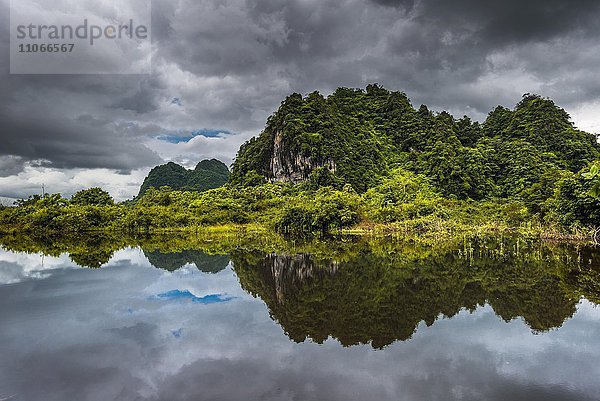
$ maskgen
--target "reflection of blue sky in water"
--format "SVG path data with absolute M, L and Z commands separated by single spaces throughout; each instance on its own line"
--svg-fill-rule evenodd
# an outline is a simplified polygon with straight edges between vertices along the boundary
M 453 318 L 437 320 L 431 327 L 421 324 L 411 340 L 395 343 L 382 350 L 373 350 L 368 344 L 343 349 L 333 338 L 321 345 L 308 342 L 297 344 L 290 341 L 277 323 L 272 321 L 263 302 L 244 292 L 230 266 L 217 274 L 205 274 L 190 265 L 172 273 L 152 268 L 138 249 L 126 249 L 116 253 L 107 267 L 97 270 L 74 268 L 67 258 L 47 258 L 42 267 L 38 256 L 0 252 L 0 261 L 13 267 L 2 279 L 13 284 L 0 286 L 0 396 L 15 395 L 14 400 L 211 400 L 448 400 L 594 400 L 600 392 L 600 310 L 586 301 L 580 303 L 577 314 L 559 329 L 536 335 L 519 319 L 506 323 L 500 320 L 488 305 L 473 312 L 463 311 Z M 218 299 L 235 298 L 235 302 L 216 302 L 205 308 L 194 303 L 169 299 L 157 300 L 157 294 L 167 294 L 175 289 L 181 290 L 185 299 L 207 299 L 225 293 Z
M 189 300 L 193 302 L 204 304 L 211 304 L 218 303 L 227 302 L 235 298 L 229 297 L 224 294 L 209 294 L 201 297 L 197 297 L 188 290 L 180 290 L 176 289 L 161 293 L 156 295 L 156 298 L 164 300 Z

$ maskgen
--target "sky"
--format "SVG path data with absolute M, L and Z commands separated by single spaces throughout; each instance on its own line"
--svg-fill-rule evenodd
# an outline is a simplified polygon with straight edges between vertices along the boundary
M 417 108 L 422 103 L 437 111 L 448 110 L 457 117 L 467 115 L 480 122 L 497 104 L 512 108 L 526 92 L 550 97 L 569 112 L 578 128 L 600 134 L 600 2 L 593 0 L 565 1 L 556 0 L 504 1 L 470 0 L 288 0 L 152 0 L 152 66 L 150 74 L 128 75 L 21 75 L 9 73 L 9 0 L 0 0 L 0 197 L 5 203 L 40 192 L 43 183 L 47 192 L 59 192 L 66 196 L 86 187 L 102 186 L 120 201 L 135 196 L 145 175 L 154 166 L 172 160 L 190 168 L 204 158 L 216 158 L 230 165 L 241 143 L 260 132 L 269 116 L 290 92 L 331 94 L 337 87 L 362 87 L 376 82 L 391 90 L 404 90 Z M 119 7 L 120 1 L 60 0 L 60 4 L 85 4 L 87 14 L 102 17 L 108 7 Z

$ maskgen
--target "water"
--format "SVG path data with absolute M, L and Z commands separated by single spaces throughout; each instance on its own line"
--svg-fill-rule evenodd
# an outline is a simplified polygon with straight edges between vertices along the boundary
M 0 400 L 393 400 L 597 400 L 600 393 L 600 310 L 595 304 L 600 298 L 600 271 L 596 250 L 573 246 L 549 245 L 501 240 L 483 244 L 459 243 L 429 247 L 401 244 L 350 242 L 319 245 L 276 252 L 255 247 L 229 245 L 228 254 L 210 254 L 219 244 L 167 252 L 156 247 L 106 246 L 99 243 L 86 247 L 74 242 L 67 253 L 48 242 L 18 247 L 13 240 L 0 254 Z

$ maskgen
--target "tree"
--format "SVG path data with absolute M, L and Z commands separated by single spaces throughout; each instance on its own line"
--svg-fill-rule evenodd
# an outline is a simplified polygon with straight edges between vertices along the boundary
M 600 162 L 596 160 L 590 167 L 589 172 L 581 174 L 585 179 L 591 182 L 590 195 L 596 198 L 600 198 Z
M 74 194 L 71 199 L 71 204 L 75 205 L 90 206 L 106 206 L 113 205 L 114 201 L 110 194 L 106 191 L 98 187 L 93 187 L 93 188 L 82 190 Z

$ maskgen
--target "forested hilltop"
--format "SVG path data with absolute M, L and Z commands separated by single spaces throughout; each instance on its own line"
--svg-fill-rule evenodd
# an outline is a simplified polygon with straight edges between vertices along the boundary
M 340 188 L 349 183 L 358 193 L 378 185 L 396 168 L 424 175 L 444 196 L 477 200 L 499 198 L 530 199 L 535 184 L 559 181 L 568 172 L 575 173 L 600 156 L 600 148 L 595 135 L 577 130 L 573 125 L 568 114 L 551 100 L 527 93 L 512 111 L 500 105 L 490 113 L 482 125 L 467 118 L 456 119 L 447 112 L 433 113 L 424 104 L 415 110 L 403 92 L 391 92 L 377 85 L 369 85 L 365 90 L 340 88 L 326 98 L 316 91 L 303 98 L 300 94 L 291 94 L 281 105 L 278 111 L 270 117 L 263 132 L 242 146 L 233 166 L 232 184 L 252 185 L 270 181 L 297 182 L 308 180 L 318 185 L 330 185 Z
M 174 190 L 191 191 L 204 191 L 222 186 L 227 183 L 230 173 L 228 167 L 222 162 L 215 159 L 203 160 L 198 163 L 194 170 L 189 170 L 173 162 L 154 167 L 145 179 L 140 188 L 137 198 L 141 197 L 150 187 L 159 188 L 167 186 Z
M 369 84 L 365 90 L 340 88 L 326 98 L 316 91 L 304 97 L 299 94 L 289 95 L 268 121 L 262 133 L 244 144 L 239 150 L 227 183 L 221 187 L 210 189 L 190 171 L 171 163 L 157 168 L 147 177 L 136 199 L 116 205 L 107 193 L 98 187 L 81 191 L 68 200 L 58 194 L 33 197 L 17 202 L 17 206 L 0 208 L 0 231 L 75 231 L 116 230 L 132 232 L 166 230 L 196 229 L 201 226 L 242 225 L 294 235 L 324 234 L 341 229 L 410 235 L 461 235 L 468 232 L 519 232 L 555 238 L 570 236 L 592 238 L 600 225 L 600 148 L 595 135 L 576 129 L 565 111 L 549 99 L 526 93 L 513 110 L 498 105 L 481 124 L 466 117 L 458 119 L 446 112 L 434 113 L 425 106 L 414 108 L 404 93 Z M 207 163 L 211 186 L 216 186 L 229 174 L 225 166 L 214 160 Z

